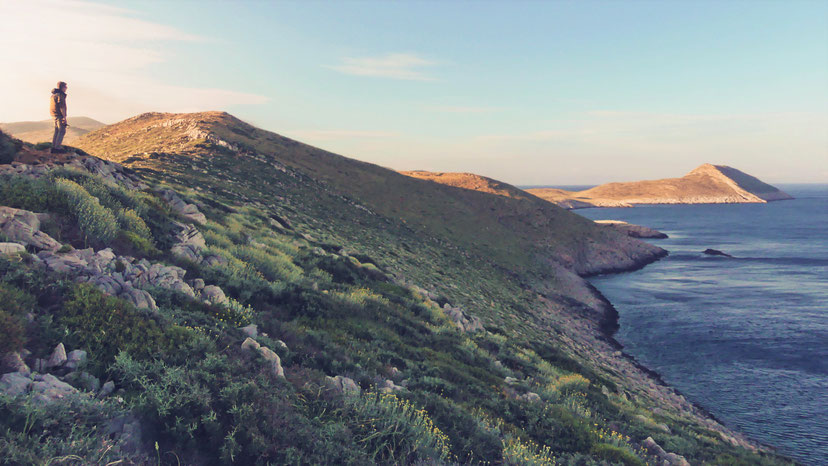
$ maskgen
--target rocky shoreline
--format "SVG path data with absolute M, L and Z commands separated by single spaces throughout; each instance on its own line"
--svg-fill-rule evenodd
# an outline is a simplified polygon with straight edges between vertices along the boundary
M 746 436 L 738 430 L 734 430 L 719 419 L 705 407 L 692 400 L 686 399 L 679 390 L 672 386 L 664 380 L 661 374 L 640 362 L 632 355 L 624 351 L 624 345 L 614 337 L 620 328 L 620 314 L 613 304 L 591 282 L 587 281 L 587 288 L 597 302 L 601 303 L 603 312 L 597 326 L 598 338 L 604 341 L 614 349 L 614 356 L 622 358 L 661 387 L 671 392 L 691 405 L 696 414 L 708 419 L 736 436 L 727 439 L 732 442 L 736 441 L 742 446 L 760 451 L 776 451 L 775 447 L 764 444 Z M 601 275 L 617 274 L 631 272 L 641 269 L 667 256 L 669 252 L 664 250 L 664 254 L 656 258 L 644 258 L 629 266 L 621 265 L 609 271 L 580 275 L 585 279 Z M 660 233 L 656 230 L 634 224 L 625 224 L 633 227 L 642 228 Z

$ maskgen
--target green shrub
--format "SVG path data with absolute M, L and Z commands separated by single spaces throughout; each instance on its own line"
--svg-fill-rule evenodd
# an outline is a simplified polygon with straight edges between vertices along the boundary
M 91 285 L 81 284 L 74 287 L 69 298 L 57 313 L 57 323 L 65 327 L 67 332 L 67 343 L 72 347 L 83 348 L 90 352 L 90 357 L 102 364 L 109 364 L 120 351 L 127 351 L 138 357 L 156 357 L 186 344 L 189 337 L 189 332 L 179 327 L 164 328 L 147 313 L 136 309 L 124 300 L 105 295 Z
M 25 334 L 25 328 L 23 324 L 24 320 L 20 317 L 11 314 L 0 308 L 0 335 L 3 335 L 0 339 L 0 355 L 7 352 L 18 351 L 22 349 L 26 341 Z
M 12 162 L 16 154 L 20 148 L 18 144 L 10 137 L 1 131 L 0 132 L 0 164 L 8 164 Z
M 626 448 L 616 446 L 605 443 L 598 443 L 593 446 L 591 450 L 592 455 L 598 459 L 607 461 L 614 464 L 622 464 L 628 466 L 645 466 L 645 462 L 636 456 Z
M 34 297 L 8 284 L 0 283 L 0 317 L 0 354 L 13 351 L 18 351 L 23 348 L 26 342 L 25 327 L 25 315 L 34 310 L 35 302 Z
M 86 237 L 105 243 L 112 241 L 118 233 L 118 223 L 112 212 L 103 206 L 97 198 L 91 195 L 81 186 L 73 181 L 62 178 L 57 178 L 54 183 L 59 193 L 67 199 L 69 208 L 77 222 L 79 227 Z
M 100 433 L 108 420 L 120 414 L 109 402 L 80 397 L 69 397 L 58 403 L 47 404 L 35 403 L 31 398 L 15 397 L 0 394 L 0 431 L 2 435 L 0 442 L 0 463 L 9 464 L 148 464 L 149 459 L 138 454 L 127 454 L 122 450 L 122 438 L 113 441 Z
M 47 178 L 33 179 L 21 176 L 13 176 L 11 177 L 0 177 L 0 196 L 3 205 L 37 212 L 50 211 L 62 211 L 69 207 L 63 198 L 58 196 L 53 184 Z
M 408 401 L 389 393 L 370 392 L 357 397 L 350 398 L 346 402 L 350 410 L 347 416 L 350 421 L 350 427 L 357 442 L 363 445 L 373 463 L 408 464 L 418 462 L 446 462 L 450 459 L 451 447 L 448 437 L 436 426 L 424 409 L 419 409 Z

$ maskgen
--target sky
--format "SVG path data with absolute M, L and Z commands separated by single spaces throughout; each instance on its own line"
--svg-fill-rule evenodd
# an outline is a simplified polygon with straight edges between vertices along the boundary
M 0 122 L 48 119 L 47 97 L 58 79 L 69 82 L 69 116 L 88 116 L 110 124 L 146 111 L 184 112 L 222 109 L 257 126 L 350 157 L 401 170 L 459 171 L 476 173 L 519 185 L 574 185 L 680 176 L 703 163 L 731 165 L 771 183 L 828 182 L 828 1 L 497 1 L 281 2 L 249 1 L 82 1 L 0 0 Z

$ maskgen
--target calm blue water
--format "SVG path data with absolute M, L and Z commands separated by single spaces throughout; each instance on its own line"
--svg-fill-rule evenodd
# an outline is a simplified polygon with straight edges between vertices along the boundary
M 726 424 L 807 464 L 828 464 L 828 185 L 779 186 L 798 199 L 762 204 L 657 206 L 643 206 L 627 209 L 582 209 L 575 212 L 592 219 L 617 219 L 656 228 L 670 235 L 669 239 L 652 241 L 670 252 L 668 257 L 639 271 L 590 280 L 614 304 L 620 315 L 620 329 L 616 336 L 630 354 Z M 718 249 L 737 257 L 733 259 L 701 255 L 704 248 Z

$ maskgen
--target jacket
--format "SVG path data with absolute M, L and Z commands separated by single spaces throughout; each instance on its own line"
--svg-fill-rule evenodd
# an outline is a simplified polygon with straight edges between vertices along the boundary
M 66 118 L 67 113 L 66 98 L 66 94 L 55 87 L 52 91 L 50 102 L 50 109 L 51 115 L 55 118 Z

